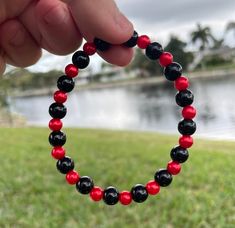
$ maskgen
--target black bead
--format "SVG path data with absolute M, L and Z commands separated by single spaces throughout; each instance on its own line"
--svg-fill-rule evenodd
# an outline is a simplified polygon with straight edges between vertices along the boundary
M 112 46 L 107 42 L 97 38 L 95 38 L 94 41 L 95 47 L 96 45 L 97 50 L 102 51 L 106 51 Z
M 179 91 L 176 95 L 175 100 L 176 98 L 176 102 L 179 106 L 184 107 L 192 104 L 194 100 L 194 96 L 190 90 L 182 90 L 184 91 Z
M 159 183 L 160 186 L 165 187 L 171 184 L 172 180 L 172 176 L 168 171 L 164 169 L 162 169 L 158 170 L 155 174 L 155 180 L 158 184 Z
M 175 81 L 176 79 L 182 75 L 182 66 L 179 64 L 175 62 L 173 62 L 164 69 L 164 74 L 167 80 L 171 81 Z
M 125 46 L 131 48 L 135 46 L 136 46 L 138 38 L 138 34 L 135 30 L 132 36 L 128 41 L 123 44 Z
M 49 109 L 49 113 L 51 116 L 51 117 L 60 119 L 64 118 L 67 112 L 67 108 L 62 104 L 56 103 L 54 103 L 50 105 Z
M 86 176 L 82 176 L 76 184 L 76 189 L 82 194 L 89 194 L 92 189 L 94 186 L 93 180 L 90 177 Z
M 72 61 L 74 65 L 78 67 L 79 69 L 83 69 L 87 67 L 89 65 L 90 59 L 88 55 L 83 51 L 78 51 L 74 53 L 72 57 Z
M 156 60 L 159 59 L 163 52 L 163 48 L 162 48 L 161 44 L 160 44 L 156 42 L 152 42 L 154 43 L 150 43 L 147 47 L 145 53 L 148 58 L 152 60 Z
M 74 81 L 73 79 L 68 77 L 65 75 L 61 76 L 57 81 L 57 86 L 59 90 L 66 92 L 71 92 L 73 89 L 75 85 Z
M 144 202 L 148 197 L 148 193 L 144 185 L 140 184 L 138 184 L 134 186 L 131 190 L 132 197 L 135 202 L 140 203 Z
M 176 162 L 182 163 L 186 162 L 189 156 L 188 150 L 179 146 L 175 146 L 177 147 L 174 147 L 171 151 L 170 155 L 173 161 L 178 161 Z
M 61 131 L 53 131 L 55 132 L 51 132 L 51 134 L 49 136 L 49 143 L 53 146 L 63 146 L 66 142 L 66 137 L 65 133 L 64 133 Z
M 118 202 L 119 198 L 119 193 L 117 189 L 111 186 L 107 188 L 104 191 L 103 199 L 106 204 L 109 205 L 114 205 Z
M 183 119 L 183 120 L 179 122 L 178 127 L 178 131 L 183 135 L 191 135 L 195 133 L 196 129 L 196 124 L 193 120 L 189 119 Z
M 65 157 L 57 161 L 56 166 L 59 171 L 63 174 L 65 174 L 74 169 L 74 161 L 69 157 L 65 156 Z

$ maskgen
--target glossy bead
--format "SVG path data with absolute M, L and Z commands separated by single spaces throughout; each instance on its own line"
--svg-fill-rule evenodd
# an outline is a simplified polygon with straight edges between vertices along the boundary
M 71 92 L 73 89 L 75 85 L 74 81 L 73 79 L 68 77 L 65 75 L 64 75 L 60 77 L 57 82 L 57 86 L 61 91 L 66 92 Z
M 144 185 L 140 184 L 138 184 L 134 186 L 131 190 L 132 197 L 135 202 L 140 203 L 144 202 L 148 197 L 148 193 Z
M 146 49 L 147 47 L 150 43 L 151 42 L 149 37 L 146 35 L 142 35 L 140 36 L 139 36 L 137 40 L 137 44 L 140 49 Z
M 188 78 L 187 78 L 183 76 L 182 76 L 178 78 L 177 78 L 174 83 L 175 88 L 180 91 L 185 90 L 189 87 L 189 82 Z
M 179 145 L 184 148 L 190 148 L 193 144 L 193 138 L 191 136 L 187 135 L 184 135 L 180 137 L 179 140 Z
M 148 193 L 148 194 L 153 195 L 154 195 L 158 194 L 160 190 L 160 186 L 156 181 L 152 180 L 150 181 L 146 184 L 146 189 Z
M 184 119 L 180 121 L 178 125 L 178 131 L 183 135 L 193 135 L 195 133 L 196 129 L 196 123 L 192 120 L 188 119 Z
M 179 174 L 181 170 L 181 166 L 180 163 L 179 163 L 175 161 L 170 161 L 167 165 L 167 170 L 170 174 L 175 175 Z
M 175 99 L 177 104 L 182 107 L 184 107 L 192 104 L 194 100 L 194 96 L 192 92 L 189 90 L 182 90 L 184 91 L 179 91 L 176 95 Z
M 159 59 L 163 52 L 163 48 L 162 48 L 161 44 L 160 44 L 156 42 L 152 42 L 154 43 L 150 43 L 147 47 L 145 51 L 146 56 L 150 59 L 153 60 L 155 60 Z
M 165 66 L 164 73 L 164 74 L 167 80 L 172 81 L 174 81 L 182 75 L 182 66 L 179 64 L 175 62 L 172 63 L 166 67 Z
M 189 106 L 184 107 L 182 110 L 182 116 L 186 119 L 193 119 L 196 115 L 196 109 L 192 106 L 189 105 Z
M 79 71 L 79 70 L 75 65 L 71 64 L 67 65 L 65 68 L 65 72 L 67 76 L 67 77 L 72 78 L 76 77 L 78 75 Z
M 55 92 L 54 95 L 54 100 L 58 103 L 63 103 L 67 101 L 67 94 L 65 92 L 61 91 L 59 91 L 59 90 Z
M 80 177 L 78 173 L 76 171 L 73 170 L 69 171 L 66 175 L 66 180 L 69 184 L 73 185 L 77 183 L 78 182 Z
M 172 180 L 172 175 L 165 169 L 162 169 L 158 170 L 155 174 L 155 180 L 160 186 L 165 187 L 171 184 Z
M 126 191 L 122 191 L 119 195 L 119 200 L 122 205 L 129 205 L 132 201 L 132 196 L 130 192 Z
M 88 42 L 83 45 L 83 50 L 86 54 L 90 56 L 96 53 L 96 47 L 94 43 L 90 43 Z
M 163 67 L 167 67 L 169 65 L 173 62 L 173 55 L 171 53 L 167 52 L 163 52 L 159 59 L 159 64 Z
M 49 109 L 49 113 L 51 116 L 52 117 L 56 119 L 60 119 L 64 118 L 67 112 L 67 108 L 62 104 L 58 103 L 54 103 L 50 105 Z
M 54 147 L 51 152 L 52 157 L 55 159 L 60 159 L 64 158 L 65 154 L 65 149 L 62 147 Z
M 132 36 L 128 41 L 123 44 L 125 46 L 131 48 L 135 46 L 136 46 L 138 38 L 138 34 L 135 30 Z
M 76 183 L 76 189 L 82 194 L 89 194 L 94 186 L 93 180 L 90 177 L 86 176 L 82 176 L 81 178 L 80 176 L 79 182 Z
M 63 146 L 66 142 L 66 137 L 65 133 L 64 133 L 60 131 L 54 131 L 50 133 L 49 137 L 49 141 L 52 146 Z
M 102 51 L 106 51 L 112 46 L 107 42 L 97 38 L 95 38 L 94 41 L 95 47 L 96 45 L 97 50 Z
M 103 199 L 106 204 L 109 205 L 114 205 L 118 203 L 119 197 L 119 193 L 117 189 L 111 186 L 107 188 L 104 191 Z
M 93 188 L 90 192 L 90 198 L 94 201 L 100 201 L 103 197 L 103 192 L 102 188 L 101 188 L 97 186 L 93 187 Z
M 67 174 L 70 171 L 74 169 L 74 161 L 69 157 L 65 156 L 65 157 L 57 161 L 56 166 L 58 170 L 59 171 L 63 174 Z
M 189 156 L 189 154 L 187 149 L 180 146 L 178 146 L 174 147 L 171 151 L 170 155 L 172 159 L 172 160 L 177 162 L 182 163 L 186 162 Z
M 90 59 L 88 55 L 83 51 L 78 51 L 74 53 L 72 57 L 72 61 L 74 65 L 80 69 L 84 69 L 85 68 L 89 65 Z
M 59 119 L 51 119 L 49 123 L 49 128 L 53 131 L 57 131 L 61 130 L 61 129 L 63 125 L 61 120 Z

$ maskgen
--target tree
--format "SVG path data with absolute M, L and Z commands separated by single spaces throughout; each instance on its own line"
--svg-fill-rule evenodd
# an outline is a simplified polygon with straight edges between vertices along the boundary
M 229 22 L 226 27 L 226 32 L 233 31 L 235 36 L 235 22 Z

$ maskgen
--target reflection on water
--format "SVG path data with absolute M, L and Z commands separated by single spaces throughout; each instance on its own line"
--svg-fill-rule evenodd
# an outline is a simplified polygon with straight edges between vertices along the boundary
M 71 94 L 66 105 L 68 109 L 68 113 L 64 120 L 64 125 L 72 127 L 109 128 L 116 129 L 145 130 L 172 133 L 177 133 L 177 124 L 181 118 L 180 109 L 175 103 L 174 97 L 176 92 L 172 85 L 167 82 L 163 85 L 140 85 L 127 87 L 93 90 L 75 92 Z M 231 138 L 235 139 L 235 107 L 234 103 L 235 97 L 235 77 L 227 77 L 214 80 L 208 79 L 192 80 L 190 89 L 195 93 L 195 100 L 194 104 L 198 110 L 198 115 L 196 119 L 198 128 L 197 134 L 212 137 Z M 18 112 L 26 116 L 30 124 L 41 125 L 46 126 L 50 118 L 48 112 L 48 107 L 52 102 L 52 97 L 42 97 L 22 98 L 13 100 L 13 109 Z

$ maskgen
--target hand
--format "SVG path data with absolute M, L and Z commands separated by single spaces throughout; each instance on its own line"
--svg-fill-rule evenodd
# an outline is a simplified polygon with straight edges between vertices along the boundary
M 97 37 L 115 45 L 111 49 L 104 53 L 99 53 L 105 60 L 113 64 L 122 66 L 128 64 L 131 60 L 133 54 L 132 50 L 118 45 L 128 40 L 133 35 L 133 26 L 119 11 L 113 0 L 64 0 L 63 2 L 58 0 L 0 0 L 0 74 L 4 72 L 6 63 L 20 67 L 26 67 L 32 65 L 38 61 L 41 56 L 41 48 L 45 49 L 54 54 L 61 55 L 66 55 L 75 51 L 81 44 L 83 36 L 87 41 L 93 41 L 94 37 Z

